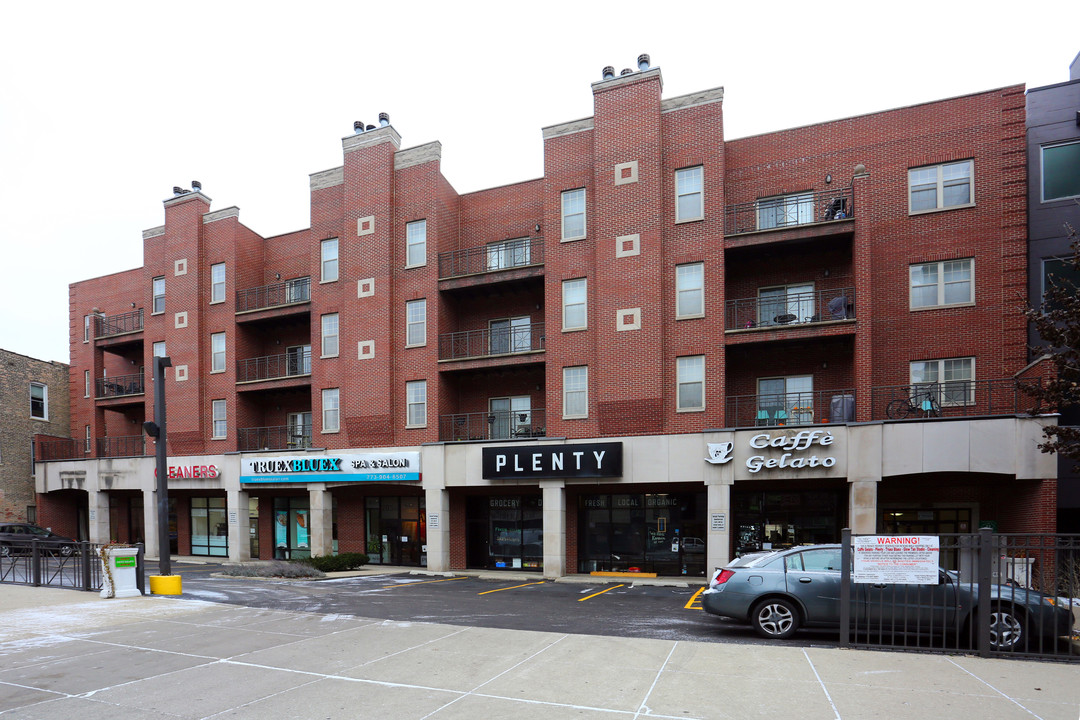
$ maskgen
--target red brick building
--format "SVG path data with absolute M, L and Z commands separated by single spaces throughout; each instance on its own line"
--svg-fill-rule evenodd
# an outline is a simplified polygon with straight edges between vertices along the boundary
M 154 540 L 153 447 L 139 432 L 154 412 L 149 370 L 154 353 L 171 356 L 166 393 L 176 552 L 245 558 L 366 550 L 375 562 L 464 567 L 542 568 L 546 575 L 624 568 L 696 574 L 750 548 L 839 540 L 839 532 L 966 532 L 990 522 L 1004 532 L 1054 529 L 1055 469 L 1034 447 L 1046 418 L 1030 418 L 1015 377 L 1027 363 L 1025 322 L 1016 307 L 1026 283 L 1024 88 L 1019 86 L 735 140 L 724 140 L 722 88 L 664 99 L 660 69 L 646 66 L 593 83 L 594 116 L 544 128 L 544 177 L 460 196 L 440 172 L 440 143 L 405 149 L 387 117 L 343 139 L 343 165 L 311 175 L 311 228 L 265 239 L 242 224 L 236 207 L 216 211 L 198 186 L 165 200 L 165 225 L 144 231 L 144 267 L 71 285 L 72 352 L 72 436 L 93 438 L 93 447 L 46 446 L 38 475 L 41 512 L 59 531 L 83 514 L 91 537 Z

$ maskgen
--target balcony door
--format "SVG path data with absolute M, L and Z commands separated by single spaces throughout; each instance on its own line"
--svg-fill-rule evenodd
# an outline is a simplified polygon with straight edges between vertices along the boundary
M 784 286 L 759 289 L 759 312 L 758 325 L 763 326 L 807 322 L 815 315 L 814 283 L 801 283 Z
M 800 193 L 790 195 L 759 200 L 757 204 L 758 222 L 758 229 L 760 230 L 806 224 L 814 221 L 813 198 L 813 193 Z
M 311 446 L 312 430 L 312 416 L 311 412 L 300 412 L 287 414 L 287 444 L 289 448 L 306 448 Z
M 531 396 L 510 397 L 490 398 L 489 405 L 490 437 L 494 439 L 531 435 Z
M 771 378 L 759 378 L 758 383 L 758 415 L 759 425 L 789 425 L 812 424 L 814 416 L 813 397 L 813 379 L 811 375 Z
M 528 265 L 530 261 L 530 242 L 528 238 L 520 238 L 512 240 L 501 241 L 487 245 L 487 271 L 497 270 Z
M 287 375 L 291 376 L 296 375 L 303 375 L 311 373 L 311 345 L 305 345 L 288 347 L 286 352 L 287 358 Z
M 531 349 L 531 333 L 530 320 L 528 316 L 490 321 L 490 343 L 489 354 L 495 355 L 527 351 Z

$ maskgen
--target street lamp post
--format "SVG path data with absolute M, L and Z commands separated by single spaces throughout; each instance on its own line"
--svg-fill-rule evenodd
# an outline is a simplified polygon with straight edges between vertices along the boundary
M 164 379 L 165 369 L 172 366 L 170 357 L 154 356 L 153 361 L 154 405 L 154 421 L 143 423 L 147 434 L 156 439 L 156 476 L 159 564 L 159 575 L 164 576 L 171 576 L 171 567 L 169 527 L 168 481 L 167 472 L 167 434 L 166 425 L 165 384 Z

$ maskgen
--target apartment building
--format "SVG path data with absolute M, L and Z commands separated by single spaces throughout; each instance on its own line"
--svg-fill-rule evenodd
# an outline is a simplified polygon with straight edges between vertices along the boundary
M 139 534 L 157 552 L 152 443 L 140 430 L 154 414 L 150 369 L 155 354 L 172 358 L 165 386 L 174 553 L 247 559 L 362 550 L 378 563 L 448 568 L 532 569 L 547 576 L 610 570 L 695 575 L 749 550 L 837 540 L 843 526 L 862 532 L 1052 531 L 1057 490 L 1055 463 L 1034 447 L 1050 417 L 1028 413 L 1026 327 L 1014 300 L 1026 284 L 1025 87 L 1015 86 L 746 138 L 724 139 L 722 87 L 666 99 L 661 72 L 642 57 L 637 71 L 607 69 L 592 85 L 594 115 L 544 128 L 544 177 L 461 195 L 441 173 L 439 142 L 405 149 L 387 114 L 342 139 L 343 164 L 310 175 L 311 227 L 268 238 L 241 224 L 238 208 L 214 209 L 200 186 L 177 188 L 164 202 L 164 225 L 144 231 L 144 266 L 70 285 L 72 329 L 73 435 L 93 443 L 42 446 L 37 481 L 42 513 L 61 520 L 86 509 L 92 539 Z

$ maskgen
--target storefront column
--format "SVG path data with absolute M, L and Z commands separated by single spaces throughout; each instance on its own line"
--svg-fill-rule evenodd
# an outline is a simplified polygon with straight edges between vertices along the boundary
M 878 479 L 850 479 L 849 484 L 849 525 L 853 534 L 875 534 L 877 530 L 877 501 Z
M 251 536 L 250 531 L 249 495 L 246 491 L 238 489 L 228 489 L 226 507 L 228 522 L 228 537 L 229 559 L 237 562 L 250 561 Z
M 707 576 L 714 568 L 726 566 L 731 559 L 731 484 L 717 477 L 715 481 L 707 480 L 707 501 L 708 511 L 707 524 L 706 570 Z
M 450 507 L 449 494 L 446 489 L 429 487 L 425 489 L 427 548 L 427 569 L 435 571 L 444 572 L 450 570 Z
M 314 556 L 331 555 L 333 547 L 332 542 L 332 493 L 326 490 L 323 483 L 309 484 L 309 530 L 310 554 Z
M 157 499 L 156 491 L 149 489 L 143 489 L 143 498 L 144 546 L 145 556 L 160 558 L 159 551 L 159 531 Z
M 88 536 L 89 542 L 102 544 L 110 542 L 110 504 L 109 493 L 102 491 L 88 490 Z
M 557 578 L 566 574 L 566 505 L 565 482 L 561 480 L 539 480 L 542 491 L 543 515 L 543 574 L 545 578 Z

